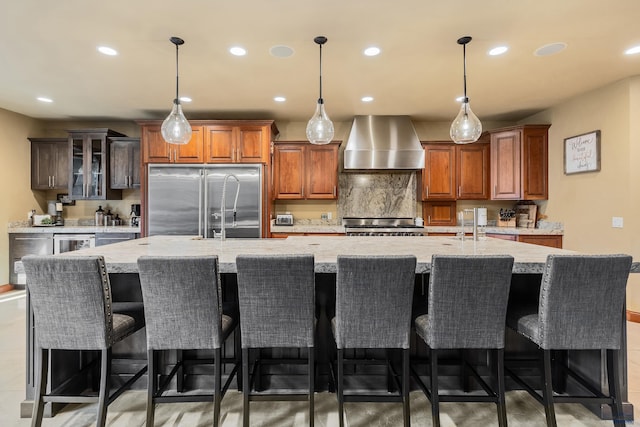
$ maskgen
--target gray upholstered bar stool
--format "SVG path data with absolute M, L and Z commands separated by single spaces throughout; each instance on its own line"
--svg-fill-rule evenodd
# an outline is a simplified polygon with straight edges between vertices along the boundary
M 210 401 L 214 403 L 213 425 L 218 426 L 219 422 L 221 401 L 237 370 L 237 362 L 222 387 L 222 345 L 236 327 L 236 319 L 222 313 L 221 296 L 217 256 L 142 256 L 137 261 L 145 309 L 149 374 L 146 425 L 150 427 L 154 425 L 154 411 L 156 403 Z M 158 360 L 159 352 L 165 350 L 177 350 L 180 356 L 183 350 L 213 350 L 214 384 L 213 393 L 182 393 L 182 369 L 186 361 L 179 357 L 169 375 L 159 384 L 158 379 L 165 376 Z M 177 375 L 178 388 L 177 393 L 165 393 L 170 382 Z M 197 359 L 188 361 L 192 363 L 210 363 L 210 361 Z
M 99 256 L 26 256 L 22 259 L 27 279 L 27 287 L 31 304 L 33 308 L 37 352 L 35 364 L 36 382 L 32 426 L 41 426 L 45 402 L 81 403 L 98 401 L 97 427 L 105 426 L 107 406 L 146 371 L 146 367 L 141 370 L 122 386 L 110 394 L 110 379 L 112 352 L 112 346 L 136 331 L 135 322 L 131 316 L 112 313 L 111 289 L 103 258 Z M 48 355 L 50 350 L 100 350 L 100 383 L 98 396 L 71 396 L 64 394 L 46 394 L 48 371 Z
M 403 403 L 404 427 L 410 427 L 409 387 L 409 357 L 412 302 L 416 268 L 416 258 L 412 256 L 338 256 L 337 261 L 336 296 L 336 313 L 332 324 L 337 350 L 337 374 L 336 383 L 340 426 L 344 426 L 344 402 L 374 402 L 387 401 Z M 387 388 L 393 383 L 399 394 L 369 392 L 368 394 L 344 393 L 344 364 L 369 363 L 371 359 L 366 361 L 355 358 L 345 359 L 346 349 L 400 349 L 402 354 L 401 361 L 401 381 L 396 380 L 398 376 L 390 360 L 383 360 L 387 370 Z
M 422 381 L 415 369 L 413 370 L 414 378 L 431 402 L 433 426 L 440 426 L 439 402 L 493 402 L 497 403 L 498 421 L 500 426 L 507 426 L 505 399 L 504 370 L 504 346 L 505 320 L 514 258 L 510 256 L 451 256 L 433 255 L 429 280 L 428 303 L 428 313 L 415 319 L 416 334 L 421 337 L 430 349 L 430 390 Z M 468 349 L 487 349 L 493 351 L 496 362 L 496 371 L 494 375 L 497 391 L 492 390 L 473 368 L 469 367 L 473 375 L 487 395 L 455 394 L 440 394 L 438 371 L 438 356 L 440 351 L 451 349 L 463 350 Z M 467 392 L 466 375 L 466 362 L 462 360 L 463 389 Z
M 633 259 L 627 255 L 549 255 L 542 278 L 538 305 L 531 307 L 516 307 L 508 313 L 507 326 L 534 343 L 542 350 L 541 371 L 541 394 L 537 393 L 533 388 L 509 370 L 511 376 L 545 407 L 547 426 L 556 426 L 554 402 L 595 403 L 610 404 L 614 426 L 625 426 L 620 391 L 619 356 L 622 340 L 622 326 L 624 319 L 624 305 L 627 281 Z M 562 366 L 566 373 L 591 394 L 580 396 L 554 395 L 551 374 L 551 350 L 586 350 L 606 350 L 608 396 L 585 380 L 577 373 L 566 366 Z
M 314 426 L 315 324 L 315 279 L 313 255 L 300 254 L 301 255 L 241 255 L 236 258 L 242 344 L 243 388 L 243 426 L 249 427 L 250 400 L 309 400 L 309 425 Z M 256 359 L 251 372 L 249 371 L 250 349 L 291 348 L 306 349 L 308 369 L 308 392 L 303 394 L 295 390 L 286 393 L 253 390 L 257 369 L 261 363 L 302 363 L 305 359 L 274 359 L 268 360 Z

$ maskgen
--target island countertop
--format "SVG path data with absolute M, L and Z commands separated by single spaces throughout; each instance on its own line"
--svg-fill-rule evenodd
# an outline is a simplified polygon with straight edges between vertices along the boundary
M 241 254 L 296 254 L 309 253 L 315 255 L 315 272 L 320 273 L 335 273 L 337 256 L 342 254 L 369 255 L 415 255 L 417 259 L 416 273 L 425 273 L 430 271 L 431 258 L 433 254 L 454 255 L 492 255 L 511 254 L 515 260 L 513 272 L 517 274 L 542 273 L 548 254 L 578 254 L 574 251 L 490 238 L 485 240 L 475 241 L 466 238 L 463 243 L 457 237 L 441 236 L 425 237 L 393 236 L 366 236 L 362 237 L 332 236 L 298 236 L 281 239 L 206 239 L 190 236 L 154 236 L 92 248 L 67 253 L 63 255 L 104 255 L 109 273 L 137 273 L 137 258 L 144 255 L 166 256 L 175 255 L 195 256 L 200 255 L 218 255 L 221 273 L 236 273 L 235 258 Z M 633 263 L 632 272 L 640 272 L 640 263 Z

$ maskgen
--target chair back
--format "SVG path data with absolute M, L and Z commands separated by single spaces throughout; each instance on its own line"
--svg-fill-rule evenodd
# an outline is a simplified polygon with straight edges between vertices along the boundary
M 510 256 L 452 256 L 434 255 L 432 259 L 428 295 L 428 315 L 429 323 L 425 340 L 431 348 L 488 348 L 499 349 L 504 348 L 504 336 L 507 306 L 514 259 Z
M 337 348 L 409 348 L 409 341 L 413 292 L 415 282 L 416 256 L 338 256 L 337 261 L 335 333 Z
M 112 334 L 113 324 L 111 302 L 111 288 L 103 257 L 99 256 L 43 256 L 29 255 L 21 258 L 25 270 L 28 295 L 33 311 L 37 345 L 42 348 L 75 350 L 80 349 L 95 350 L 109 348 L 113 343 Z
M 623 310 L 626 294 L 626 286 L 632 260 L 631 256 L 625 255 L 549 255 L 546 264 L 542 279 L 539 302 L 539 345 L 544 349 L 620 349 L 623 317 Z
M 137 261 L 144 305 L 148 349 L 213 349 L 220 348 L 222 343 L 221 316 L 221 291 L 218 273 L 218 256 L 142 256 Z
M 314 256 L 309 254 L 290 255 L 239 255 L 236 260 L 242 348 L 281 347 L 314 347 L 315 301 L 315 287 Z

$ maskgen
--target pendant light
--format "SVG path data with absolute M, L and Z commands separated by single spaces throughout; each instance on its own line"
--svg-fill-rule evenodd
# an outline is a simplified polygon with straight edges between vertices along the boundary
M 163 122 L 161 128 L 162 135 L 165 141 L 172 144 L 186 144 L 191 140 L 192 130 L 190 124 L 184 115 L 180 104 L 179 93 L 178 60 L 178 49 L 180 45 L 184 44 L 184 40 L 178 37 L 171 37 L 170 40 L 176 47 L 176 96 L 174 100 L 172 109 L 168 117 Z
M 469 36 L 458 38 L 457 43 L 463 46 L 463 58 L 464 80 L 464 96 L 459 113 L 454 120 L 450 129 L 450 138 L 457 144 L 463 144 L 472 143 L 478 140 L 482 132 L 482 125 L 478 118 L 472 111 L 469 104 L 469 100 L 467 96 L 466 73 L 466 46 L 473 38 Z
M 320 53 L 320 62 L 319 97 L 317 103 L 315 112 L 307 125 L 306 132 L 307 138 L 311 144 L 321 145 L 330 143 L 334 135 L 334 127 L 332 122 L 327 115 L 325 111 L 323 98 L 322 97 L 322 45 L 327 42 L 327 38 L 323 36 L 314 37 L 314 42 L 319 45 Z

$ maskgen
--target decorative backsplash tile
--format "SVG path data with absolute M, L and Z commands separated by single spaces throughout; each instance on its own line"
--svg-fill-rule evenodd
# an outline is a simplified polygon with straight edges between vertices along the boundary
M 339 177 L 339 195 L 337 207 L 339 218 L 354 216 L 359 217 L 414 217 L 416 208 L 416 171 L 402 172 L 341 173 Z

